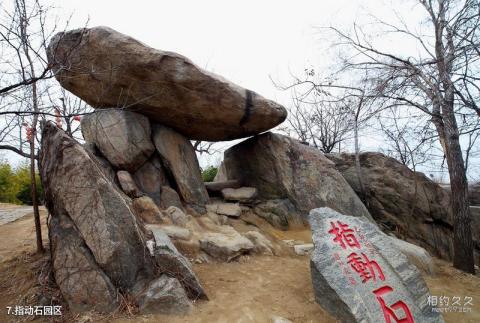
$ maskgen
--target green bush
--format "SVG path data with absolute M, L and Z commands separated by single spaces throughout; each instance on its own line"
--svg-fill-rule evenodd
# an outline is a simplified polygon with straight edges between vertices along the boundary
M 28 162 L 22 164 L 15 168 L 13 168 L 6 160 L 0 160 L 0 202 L 6 203 L 23 204 L 32 204 L 31 191 L 30 168 Z M 36 175 L 37 189 L 37 194 L 39 202 L 43 201 L 43 188 L 38 174 Z
M 209 166 L 204 170 L 202 172 L 202 178 L 204 182 L 212 182 L 214 179 L 218 171 L 218 168 L 213 166 Z

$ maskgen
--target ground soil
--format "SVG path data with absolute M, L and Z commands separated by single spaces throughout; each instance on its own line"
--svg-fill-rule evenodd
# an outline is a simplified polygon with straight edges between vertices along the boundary
M 195 264 L 194 269 L 202 282 L 210 298 L 209 302 L 198 302 L 193 310 L 188 316 L 180 317 L 156 315 L 129 315 L 128 310 L 135 311 L 127 305 L 122 312 L 109 316 L 102 316 L 92 313 L 77 315 L 67 313 L 62 317 L 56 317 L 55 321 L 72 322 L 167 322 L 171 323 L 190 322 L 270 322 L 272 316 L 280 316 L 295 322 L 336 322 L 315 302 L 310 277 L 309 258 L 284 253 L 282 256 L 246 256 L 233 263 L 211 264 Z M 30 214 L 11 223 L 0 226 L 0 322 L 22 321 L 22 318 L 6 315 L 6 306 L 25 304 L 32 305 L 33 292 L 38 286 L 37 274 L 45 268 L 47 255 L 35 255 L 33 216 Z M 436 260 L 437 276 L 425 277 L 432 294 L 439 296 L 466 296 L 473 297 L 473 306 L 470 313 L 444 313 L 445 322 L 480 322 L 480 278 L 461 273 L 444 261 Z M 300 240 L 308 242 L 310 236 L 307 231 L 278 232 L 274 230 L 268 233 L 283 240 Z M 40 318 L 36 320 L 50 322 L 53 318 Z M 42 222 L 45 223 L 46 216 L 43 212 Z

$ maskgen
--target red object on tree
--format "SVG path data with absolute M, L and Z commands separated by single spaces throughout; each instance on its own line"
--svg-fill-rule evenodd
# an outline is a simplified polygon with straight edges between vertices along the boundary
M 414 323 L 414 320 L 410 310 L 404 302 L 400 300 L 388 307 L 383 299 L 383 295 L 393 291 L 393 289 L 389 286 L 384 286 L 372 291 L 376 296 L 377 300 L 380 304 L 383 312 L 386 323 L 392 323 L 392 318 L 398 323 Z M 400 320 L 395 313 L 396 310 L 402 310 L 404 317 Z
M 346 249 L 346 246 L 360 248 L 360 244 L 354 234 L 354 230 L 350 229 L 348 225 L 341 222 L 342 221 L 337 221 L 337 227 L 334 222 L 330 222 L 331 224 L 331 229 L 327 232 L 336 236 L 332 241 L 339 243 L 342 249 Z
M 80 122 L 81 120 L 81 116 L 77 116 L 79 115 L 75 116 L 74 115 L 73 120 L 78 121 Z
M 362 284 L 371 279 L 376 282 L 377 272 L 379 280 L 385 281 L 385 277 L 381 268 L 377 262 L 368 258 L 364 253 L 361 253 L 361 256 L 354 252 L 347 257 L 348 262 L 355 271 L 359 274 L 362 280 Z

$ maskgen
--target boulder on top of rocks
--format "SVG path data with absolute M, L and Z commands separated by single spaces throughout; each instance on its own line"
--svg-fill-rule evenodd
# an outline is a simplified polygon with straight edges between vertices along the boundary
M 354 154 L 332 154 L 326 155 L 335 163 L 336 167 L 358 195 L 362 195 L 371 214 L 377 223 L 386 230 L 393 232 L 400 237 L 413 241 L 435 255 L 448 260 L 453 256 L 453 223 L 450 209 L 450 196 L 444 189 L 421 173 L 416 173 L 393 158 L 384 155 L 380 153 L 368 152 L 359 154 L 365 194 L 362 194 L 357 175 Z
M 150 121 L 144 116 L 136 113 L 123 110 L 108 110 L 104 111 L 97 111 L 83 117 L 81 121 L 81 128 L 84 139 L 89 143 L 93 143 L 114 168 L 122 170 L 135 171 L 151 156 L 155 149 L 151 140 Z
M 232 83 L 221 77 L 203 70 L 186 58 L 175 53 L 153 49 L 132 38 L 107 27 L 93 27 L 61 32 L 53 37 L 47 49 L 48 60 L 52 67 L 56 78 L 63 87 L 81 98 L 95 108 L 104 108 L 119 107 L 130 109 L 146 115 L 153 121 L 167 125 L 191 139 L 213 141 L 228 140 L 250 136 L 271 129 L 285 120 L 287 113 L 284 107 L 257 94 Z
M 274 249 L 273 245 L 270 240 L 267 239 L 264 235 L 257 231 L 249 231 L 243 234 L 243 235 L 253 243 L 254 247 L 253 251 L 256 253 L 269 255 L 273 255 L 274 253 Z
M 316 301 L 332 315 L 343 322 L 382 322 L 386 321 L 425 322 L 444 322 L 439 312 L 434 311 L 428 301 L 429 291 L 427 286 L 416 267 L 409 263 L 408 259 L 395 247 L 390 238 L 364 217 L 346 216 L 328 208 L 320 208 L 311 210 L 309 217 L 313 240 L 315 247 L 311 257 L 311 273 Z
M 259 199 L 289 199 L 302 216 L 306 216 L 313 207 L 327 206 L 344 213 L 371 218 L 369 212 L 355 193 L 339 172 L 335 169 L 335 165 L 317 149 L 302 144 L 294 139 L 268 132 L 246 140 L 228 149 L 223 156 L 228 177 L 240 180 L 244 185 L 257 188 Z
M 249 202 L 253 200 L 257 195 L 257 189 L 253 187 L 241 187 L 239 188 L 226 188 L 221 191 L 223 197 L 225 201 L 245 202 Z
M 199 213 L 205 213 L 205 205 L 208 201 L 209 197 L 202 179 L 199 165 L 194 148 L 189 140 L 182 135 L 167 127 L 160 125 L 155 125 L 153 129 L 153 140 L 156 148 L 162 160 L 163 164 L 174 180 L 179 193 L 185 202 L 195 208 Z
M 225 180 L 227 181 L 222 181 L 206 182 L 204 183 L 208 192 L 213 195 L 221 195 L 221 191 L 224 189 L 228 188 L 232 188 L 234 189 L 239 188 L 242 186 L 240 181 L 236 180 Z

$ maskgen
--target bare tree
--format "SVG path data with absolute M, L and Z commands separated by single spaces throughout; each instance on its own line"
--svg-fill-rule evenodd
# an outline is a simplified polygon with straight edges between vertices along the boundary
M 310 98 L 300 97 L 294 89 L 293 93 L 292 104 L 288 109 L 288 113 L 287 126 L 280 129 L 288 135 L 295 137 L 302 142 L 318 149 L 325 153 L 331 153 L 335 148 L 339 148 L 341 143 L 346 140 L 351 133 L 352 125 L 352 119 L 348 110 L 342 102 L 329 102 L 317 96 Z
M 447 162 L 452 192 L 452 210 L 454 218 L 454 267 L 474 274 L 473 246 L 468 195 L 468 187 L 457 118 L 462 114 L 473 114 L 480 118 L 480 109 L 477 104 L 480 94 L 479 81 L 480 15 L 480 0 L 415 0 L 425 13 L 427 31 L 417 32 L 400 17 L 398 22 L 393 24 L 376 19 L 377 26 L 385 30 L 388 36 L 400 35 L 417 43 L 417 53 L 412 55 L 390 52 L 374 41 L 362 27 L 354 24 L 352 32 L 346 32 L 336 28 L 329 28 L 339 39 L 339 46 L 347 47 L 351 55 L 345 59 L 338 73 L 369 73 L 370 95 L 382 99 L 381 104 L 402 107 L 414 107 L 428 115 L 435 128 Z
M 37 246 L 37 252 L 44 252 L 38 202 L 35 162 L 37 158 L 37 129 L 39 125 L 39 119 L 60 118 L 70 121 L 78 109 L 69 110 L 69 104 L 61 105 L 59 109 L 48 100 L 52 87 L 48 80 L 53 77 L 46 56 L 46 50 L 49 38 L 56 32 L 56 26 L 53 20 L 46 21 L 49 14 L 49 7 L 45 6 L 38 0 L 11 0 L 13 1 L 0 3 L 0 49 L 1 53 L 0 66 L 0 114 L 3 118 L 0 122 L 0 149 L 13 151 L 21 156 L 30 159 L 31 190 L 36 232 Z M 71 123 L 67 122 L 67 130 L 71 129 Z

